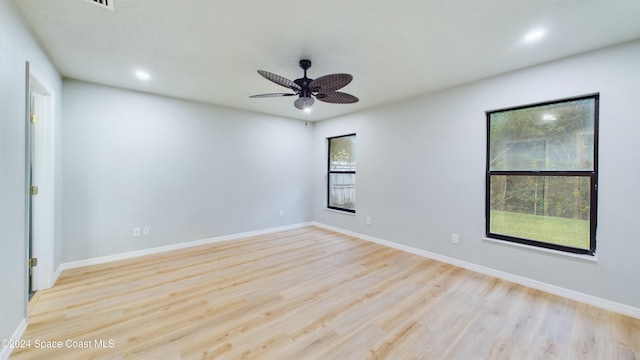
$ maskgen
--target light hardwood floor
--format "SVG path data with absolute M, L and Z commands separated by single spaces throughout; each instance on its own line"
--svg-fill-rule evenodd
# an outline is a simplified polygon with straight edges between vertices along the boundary
M 31 341 L 30 347 L 15 350 L 12 357 L 18 359 L 411 359 L 640 359 L 640 320 L 635 319 L 407 253 L 315 227 L 299 229 L 65 271 L 53 288 L 39 292 L 31 305 L 28 327 L 22 339 Z M 62 341 L 62 349 L 36 349 L 45 342 Z M 68 348 L 75 345 L 91 346 L 84 349 Z

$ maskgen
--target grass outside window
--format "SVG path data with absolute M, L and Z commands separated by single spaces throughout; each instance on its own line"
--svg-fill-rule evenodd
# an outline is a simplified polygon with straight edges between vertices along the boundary
M 588 220 L 562 218 L 560 217 L 535 215 L 503 211 L 492 210 L 490 215 L 492 231 L 497 233 L 524 239 L 535 240 L 541 240 L 548 243 L 582 249 L 589 249 L 590 241 L 590 229 Z

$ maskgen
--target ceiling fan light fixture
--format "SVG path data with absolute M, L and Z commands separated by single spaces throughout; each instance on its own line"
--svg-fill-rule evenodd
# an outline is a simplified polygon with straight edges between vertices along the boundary
M 307 97 L 301 96 L 294 102 L 294 106 L 298 109 L 306 111 L 310 111 L 310 109 L 314 102 L 314 99 L 311 97 Z

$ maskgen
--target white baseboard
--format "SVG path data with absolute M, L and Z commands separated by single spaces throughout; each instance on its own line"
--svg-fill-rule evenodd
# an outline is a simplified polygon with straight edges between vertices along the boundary
M 233 240 L 244 238 L 300 228 L 313 224 L 309 222 L 270 228 L 265 229 L 210 238 L 180 243 L 117 254 L 63 263 L 59 266 L 53 277 L 53 283 L 54 285 L 61 273 L 65 270 L 78 268 L 87 266 L 107 263 L 115 261 L 134 258 L 147 255 L 182 249 L 198 246 Z
M 557 286 L 487 267 L 464 261 L 424 250 L 358 233 L 316 222 L 312 222 L 312 225 L 382 245 L 411 253 L 427 258 L 439 261 L 480 273 L 556 295 L 618 313 L 635 318 L 640 319 L 640 308 L 638 308 L 604 299 Z
M 51 285 L 50 287 L 53 287 L 57 281 L 63 270 L 63 265 L 65 264 L 61 264 L 57 269 L 52 276 Z
M 27 320 L 23 318 L 18 327 L 9 340 L 9 343 L 14 343 L 21 339 L 27 327 Z M 10 356 L 14 349 L 10 347 L 4 347 L 4 346 L 0 348 L 0 360 L 8 360 Z

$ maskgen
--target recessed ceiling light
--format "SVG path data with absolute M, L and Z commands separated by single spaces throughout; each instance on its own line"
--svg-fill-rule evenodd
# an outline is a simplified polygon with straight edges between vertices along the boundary
M 150 78 L 151 77 L 149 73 L 145 71 L 141 70 L 139 70 L 135 72 L 135 76 L 139 79 L 141 80 L 148 81 Z
M 523 42 L 526 43 L 532 43 L 536 42 L 540 40 L 545 36 L 546 32 L 544 29 L 534 29 L 525 34 L 523 38 Z

